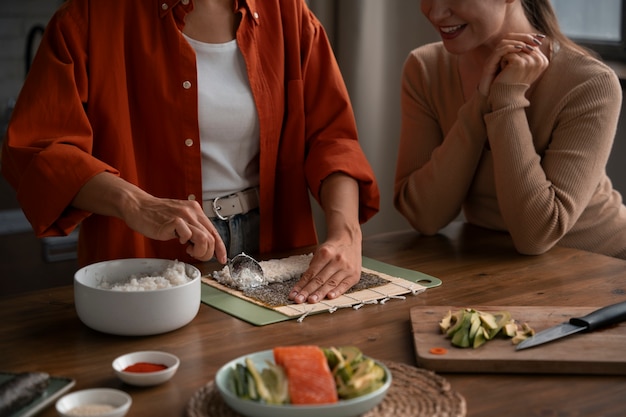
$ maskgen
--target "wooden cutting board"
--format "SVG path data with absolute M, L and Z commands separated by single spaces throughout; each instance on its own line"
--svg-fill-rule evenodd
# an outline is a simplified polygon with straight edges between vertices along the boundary
M 418 366 L 438 372 L 483 373 L 525 373 L 626 375 L 626 322 L 611 326 L 589 333 L 580 333 L 542 345 L 517 351 L 509 338 L 493 339 L 477 349 L 467 348 L 456 348 L 440 332 L 438 323 L 449 310 L 454 311 L 467 307 L 488 312 L 509 311 L 514 319 L 521 323 L 525 322 L 537 332 L 557 324 L 568 321 L 571 317 L 584 316 L 597 308 L 585 307 L 544 307 L 494 306 L 433 306 L 429 307 L 413 307 L 410 311 L 411 323 Z M 442 347 L 448 350 L 445 354 L 434 354 L 429 352 L 432 347 Z

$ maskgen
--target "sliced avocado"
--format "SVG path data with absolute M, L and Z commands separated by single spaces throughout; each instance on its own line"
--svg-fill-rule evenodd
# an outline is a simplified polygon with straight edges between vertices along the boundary
M 383 368 L 378 365 L 371 359 L 364 359 L 356 368 L 352 378 L 348 381 L 338 384 L 338 394 L 340 397 L 345 399 L 352 398 L 366 394 L 373 391 L 379 387 L 384 383 L 385 375 Z
M 481 346 L 488 341 L 488 330 L 483 327 L 481 327 L 475 336 L 473 340 L 472 345 L 473 348 L 477 348 Z
M 498 326 L 497 321 L 496 323 L 496 318 L 493 314 L 484 312 L 479 312 L 479 317 L 484 326 L 485 327 L 492 330 L 497 328 Z
M 345 361 L 352 364 L 361 361 L 363 357 L 363 355 L 360 349 L 356 347 L 352 346 L 345 346 L 337 348 L 341 354 L 344 360 Z
M 323 351 L 329 366 L 331 370 L 335 369 L 343 360 L 343 358 L 340 352 L 334 347 L 329 347 L 331 348 L 322 348 L 322 352 Z
M 520 330 L 519 328 L 514 336 L 513 335 L 512 342 L 514 344 L 518 344 L 522 341 L 528 338 L 534 336 L 535 332 L 527 323 L 523 323 Z
M 473 311 L 469 313 L 470 317 L 469 340 L 472 344 L 477 334 L 482 328 L 482 322 L 478 313 L 474 311 Z
M 512 320 L 511 320 L 503 326 L 502 330 L 504 334 L 505 335 L 509 337 L 513 337 L 516 335 L 517 331 L 517 324 Z
M 273 404 L 285 404 L 289 402 L 288 383 L 287 377 L 284 369 L 280 366 L 272 362 L 268 361 L 266 363 L 268 367 L 262 370 L 261 377 L 270 394 L 270 398 L 266 403 Z
M 464 348 L 470 346 L 469 333 L 471 322 L 471 314 L 465 314 L 462 319 L 460 326 L 458 326 L 457 330 L 453 333 L 451 343 L 455 346 Z
M 452 313 L 450 309 L 444 317 L 443 317 L 439 323 L 439 328 L 440 326 L 441 333 L 446 333 L 449 328 L 451 327 L 452 323 Z
M 271 395 L 262 378 L 260 374 L 256 368 L 253 362 L 250 358 L 246 358 L 245 361 L 248 371 L 252 377 L 254 384 L 255 389 L 257 398 L 266 402 L 272 401 Z
M 453 314 L 451 320 L 451 324 L 452 326 L 447 330 L 446 335 L 448 337 L 452 337 L 463 325 L 463 319 L 465 316 L 465 310 L 459 310 Z
M 493 314 L 496 322 L 496 328 L 490 330 L 489 335 L 489 339 L 492 339 L 500 333 L 505 324 L 511 322 L 511 314 L 507 311 L 503 311 L 499 312 Z

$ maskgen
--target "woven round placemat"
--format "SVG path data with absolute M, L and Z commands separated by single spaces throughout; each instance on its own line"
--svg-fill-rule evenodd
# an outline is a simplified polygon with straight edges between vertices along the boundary
M 395 362 L 384 362 L 390 370 L 393 378 L 392 385 L 384 399 L 378 406 L 366 413 L 362 417 L 464 417 L 466 413 L 466 403 L 464 398 L 458 393 L 452 390 L 448 381 L 434 372 Z M 239 413 L 234 411 L 226 405 L 212 380 L 193 395 L 186 407 L 186 417 L 242 417 Z

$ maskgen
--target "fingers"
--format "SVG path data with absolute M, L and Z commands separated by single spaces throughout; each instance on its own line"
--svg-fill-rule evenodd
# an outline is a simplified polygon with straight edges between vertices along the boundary
M 187 245 L 186 252 L 191 256 L 201 261 L 207 261 L 215 256 L 218 261 L 222 263 L 226 263 L 227 253 L 225 246 L 219 234 L 211 222 L 198 206 L 198 210 L 193 209 L 189 212 L 184 210 L 168 221 L 173 229 L 169 236 L 174 235 L 182 245 Z
M 510 37 L 502 41 L 497 49 L 497 55 L 501 57 L 499 64 L 499 72 L 494 82 L 511 84 L 516 83 L 526 84 L 530 85 L 535 82 L 549 65 L 549 61 L 547 57 L 543 52 L 541 47 L 545 36 L 536 34 L 512 34 Z
M 186 251 L 190 256 L 203 261 L 212 259 L 215 247 L 215 237 L 211 233 L 211 231 L 197 225 L 191 224 L 179 217 L 174 219 L 174 235 L 182 245 L 187 245 Z
M 530 56 L 545 57 L 541 49 L 545 35 L 539 34 L 510 34 L 508 38 L 504 39 L 501 43 L 500 46 L 507 49 L 503 53 L 504 55 L 517 52 L 524 52 Z M 512 52 L 511 48 L 515 49 Z
M 327 297 L 330 299 L 335 298 L 347 291 L 355 283 L 350 283 L 343 279 L 341 272 L 331 273 L 322 271 L 316 274 L 308 271 L 302 275 L 299 282 L 294 286 L 289 298 L 299 304 L 306 302 L 314 304 L 322 300 Z
M 319 253 L 324 251 L 324 248 L 318 250 L 309 267 L 303 274 L 301 278 L 295 286 L 289 296 L 291 300 L 297 303 L 317 303 L 325 298 L 332 299 L 339 297 L 358 282 L 360 278 L 360 262 L 357 267 L 340 254 L 331 255 L 329 252 L 325 255 Z
M 337 298 L 358 282 L 358 278 L 351 277 L 343 271 L 338 271 L 334 272 L 327 270 L 323 270 L 316 274 L 308 271 L 303 274 L 300 280 L 294 287 L 289 297 L 296 303 L 302 303 L 306 302 L 313 303 L 317 303 L 325 298 L 332 299 Z
M 215 257 L 220 263 L 225 264 L 227 260 L 227 252 L 224 244 L 217 230 L 212 225 L 208 230 L 203 227 L 190 226 L 191 234 L 190 239 L 184 243 L 188 243 L 186 251 L 189 255 L 201 261 L 207 261 Z
M 214 255 L 217 260 L 222 264 L 227 264 L 227 250 L 223 241 L 221 237 L 215 228 L 213 228 L 214 232 L 215 240 Z

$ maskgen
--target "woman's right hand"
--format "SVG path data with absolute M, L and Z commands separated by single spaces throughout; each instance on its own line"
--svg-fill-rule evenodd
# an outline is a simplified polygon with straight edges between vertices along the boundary
M 224 265 L 227 261 L 226 248 L 219 234 L 213 224 L 206 216 L 198 202 L 190 200 L 178 200 L 157 198 L 147 194 L 135 203 L 125 205 L 123 212 L 123 219 L 130 228 L 149 238 L 165 241 L 176 237 L 182 245 L 187 245 L 186 252 L 192 257 L 201 261 L 209 261 L 213 256 Z
M 164 241 L 177 238 L 182 245 L 187 245 L 186 253 L 200 261 L 207 261 L 214 257 L 224 265 L 227 260 L 227 254 L 225 246 L 218 232 L 203 211 L 199 203 L 191 200 L 180 200 L 157 198 L 134 185 L 110 173 L 102 173 L 95 176 L 83 186 L 73 201 L 73 206 L 80 209 L 101 215 L 117 217 L 121 219 L 133 230 L 149 238 Z
M 545 36 L 534 34 L 513 33 L 508 35 L 499 43 L 485 63 L 481 80 L 479 84 L 479 91 L 482 95 L 488 96 L 492 83 L 519 84 L 531 85 L 536 81 L 549 65 L 548 59 L 541 49 L 541 43 Z

